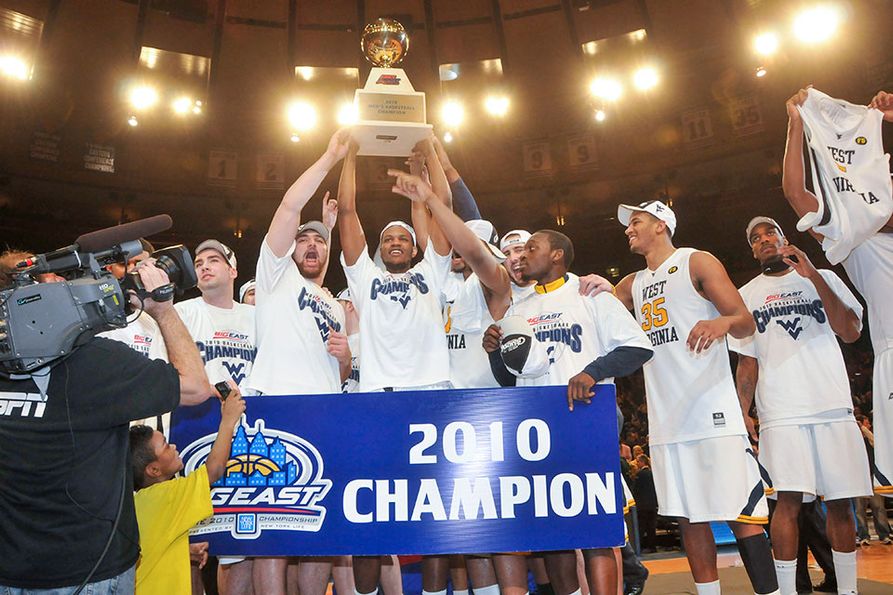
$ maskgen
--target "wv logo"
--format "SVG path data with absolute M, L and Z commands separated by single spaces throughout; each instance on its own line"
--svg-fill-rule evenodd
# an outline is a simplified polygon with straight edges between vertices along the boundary
M 242 380 L 247 376 L 243 371 L 245 367 L 245 363 L 232 363 L 224 361 L 225 362 L 221 362 L 236 384 L 240 384 Z
M 391 295 L 390 299 L 401 304 L 404 309 L 406 308 L 411 299 L 409 294 L 405 294 L 401 296 Z
M 800 316 L 790 321 L 776 320 L 779 325 L 787 331 L 794 340 L 798 338 L 803 329 L 800 325 Z

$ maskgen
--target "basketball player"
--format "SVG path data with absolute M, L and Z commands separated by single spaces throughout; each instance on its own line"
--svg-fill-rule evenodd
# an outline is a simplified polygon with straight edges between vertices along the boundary
M 536 282 L 534 293 L 527 299 L 513 304 L 507 313 L 529 319 L 541 320 L 532 329 L 541 348 L 538 352 L 551 354 L 548 359 L 534 365 L 538 373 L 535 377 L 518 376 L 518 386 L 568 385 L 568 409 L 573 410 L 574 401 L 589 402 L 595 383 L 613 383 L 613 377 L 632 373 L 651 357 L 652 351 L 646 336 L 617 300 L 605 291 L 594 297 L 579 295 L 579 277 L 568 272 L 574 256 L 572 243 L 566 235 L 550 230 L 543 230 L 531 235 L 520 258 L 520 270 L 523 280 Z M 584 551 L 589 585 L 591 593 L 614 595 L 621 586 L 614 552 L 610 547 Z M 561 595 L 579 593 L 580 586 L 576 576 L 576 557 L 573 551 L 544 553 L 546 565 L 555 593 Z M 493 325 L 487 329 L 484 339 L 485 350 L 493 354 L 500 354 L 501 327 Z M 518 372 L 503 365 L 502 375 L 505 371 Z M 557 329 L 568 332 L 548 333 Z
M 429 242 L 422 261 L 412 267 L 417 250 L 414 229 L 405 223 L 398 221 L 388 223 L 381 232 L 379 252 L 385 271 L 375 265 L 367 250 L 367 241 L 356 210 L 356 145 L 345 158 L 339 189 L 340 240 L 343 252 L 341 258 L 354 306 L 360 316 L 360 350 L 362 354 L 360 391 L 425 390 L 449 388 L 449 358 L 442 324 L 441 293 L 450 268 L 450 244 L 436 221 L 428 214 Z M 419 143 L 418 150 L 424 154 L 433 190 L 441 201 L 449 206 L 450 196 L 447 181 L 431 141 L 427 140 Z M 354 556 L 354 571 L 357 591 L 362 594 L 377 593 L 380 570 L 380 558 Z M 448 560 L 445 556 L 428 558 L 423 561 L 423 593 L 439 593 L 449 573 Z
M 252 394 L 286 395 L 291 394 L 328 394 L 340 392 L 341 383 L 350 373 L 351 358 L 344 329 L 344 313 L 340 304 L 321 286 L 328 261 L 328 228 L 320 221 L 301 222 L 302 211 L 329 172 L 348 152 L 349 131 L 339 130 L 331 138 L 324 154 L 302 174 L 285 193 L 262 243 L 257 267 L 256 286 L 257 358 L 247 385 Z M 255 593 L 267 595 L 285 595 L 288 558 L 255 558 L 253 574 Z M 332 569 L 331 558 L 303 558 L 299 568 L 299 587 L 302 595 L 323 595 Z M 228 593 L 239 593 L 243 587 L 235 586 Z
M 893 498 L 893 401 L 890 397 L 893 393 L 893 311 L 888 304 L 893 291 L 893 226 L 889 221 L 886 226 L 854 248 L 842 262 L 845 271 L 867 304 L 871 340 L 874 352 L 873 391 L 873 410 L 875 434 L 875 464 L 873 470 L 875 492 Z M 816 211 L 818 203 L 817 196 L 806 188 L 803 156 L 803 123 L 797 108 L 806 100 L 808 90 L 802 89 L 786 103 L 789 120 L 783 171 L 783 190 L 788 203 L 799 216 Z M 869 105 L 881 111 L 885 122 L 893 122 L 893 93 L 879 92 Z M 809 233 L 821 243 L 825 237 L 810 228 Z M 878 138 L 871 140 L 876 143 L 882 140 Z
M 851 498 L 871 495 L 872 488 L 867 456 L 860 429 L 854 417 L 848 377 L 837 337 L 850 344 L 860 336 L 862 308 L 857 299 L 832 271 L 816 269 L 804 252 L 789 244 L 777 222 L 767 217 L 755 217 L 747 226 L 746 235 L 763 273 L 738 290 L 757 324 L 757 333 L 744 340 L 730 339 L 729 346 L 740 354 L 736 375 L 742 411 L 752 433 L 754 424 L 748 415 L 755 396 L 760 424 L 760 460 L 770 476 L 778 500 L 771 522 L 772 545 L 781 595 L 795 595 L 798 540 L 798 515 L 803 498 L 822 497 L 828 510 L 827 523 L 839 593 L 856 594 L 855 526 Z
M 716 548 L 709 521 L 728 521 L 756 594 L 777 593 L 772 556 L 762 525 L 767 523 L 768 508 L 758 465 L 750 446 L 732 378 L 725 335 L 745 338 L 753 334 L 756 325 L 721 263 L 709 253 L 672 245 L 677 220 L 672 210 L 660 201 L 649 201 L 636 206 L 620 205 L 617 218 L 625 226 L 631 252 L 644 256 L 647 268 L 622 279 L 614 292 L 627 308 L 632 309 L 654 348 L 654 357 L 644 368 L 652 466 L 660 515 L 678 518 L 686 552 L 699 595 L 717 595 L 720 591 L 716 561 Z

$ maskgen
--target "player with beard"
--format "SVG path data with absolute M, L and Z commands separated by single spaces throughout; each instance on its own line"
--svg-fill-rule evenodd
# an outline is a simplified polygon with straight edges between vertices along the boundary
M 261 246 L 256 275 L 256 302 L 257 356 L 248 384 L 249 393 L 275 395 L 340 393 L 341 383 L 350 373 L 351 358 L 347 338 L 343 331 L 345 322 L 343 308 L 322 286 L 329 256 L 328 241 L 330 235 L 327 226 L 318 220 L 301 224 L 301 213 L 328 173 L 348 152 L 349 131 L 339 130 L 331 138 L 324 154 L 302 174 L 286 192 L 276 212 Z M 285 595 L 288 558 L 255 558 L 253 574 L 255 593 L 269 595 Z M 323 595 L 332 569 L 332 560 L 325 558 L 302 558 L 298 572 L 299 589 L 303 595 Z M 248 587 L 243 580 L 231 585 L 230 593 L 240 593 Z
M 778 500 L 771 521 L 772 546 L 782 595 L 795 594 L 798 541 L 798 515 L 804 498 L 822 497 L 827 509 L 827 533 L 830 540 L 838 593 L 856 594 L 855 523 L 851 499 L 872 495 L 871 474 L 862 435 L 855 419 L 847 371 L 837 338 L 850 343 L 860 338 L 862 305 L 834 272 L 816 269 L 804 252 L 789 244 L 777 222 L 767 217 L 754 217 L 745 230 L 755 258 L 764 272 L 738 290 L 757 323 L 757 333 L 745 340 L 729 340 L 730 348 L 740 353 L 736 375 L 741 406 L 750 434 L 755 434 L 749 412 L 755 396 L 760 424 L 760 460 L 770 476 Z
M 768 521 L 768 508 L 758 464 L 749 443 L 732 376 L 725 335 L 742 339 L 754 334 L 755 323 L 721 263 L 709 253 L 673 246 L 672 236 L 677 225 L 674 212 L 660 201 L 649 201 L 636 206 L 620 205 L 617 218 L 625 226 L 631 252 L 645 256 L 647 269 L 628 275 L 615 287 L 615 295 L 633 312 L 654 346 L 654 358 L 644 366 L 652 468 L 661 516 L 678 517 L 686 552 L 699 595 L 716 595 L 721 593 L 716 563 L 716 547 L 709 521 L 727 521 L 736 538 L 742 559 L 756 594 L 777 593 L 778 588 L 769 544 L 762 526 Z
M 644 333 L 616 299 L 605 291 L 593 297 L 579 294 L 579 277 L 568 272 L 573 260 L 573 246 L 568 236 L 552 230 L 541 230 L 530 237 L 520 258 L 520 270 L 523 281 L 536 281 L 534 292 L 526 299 L 512 305 L 507 313 L 528 320 L 543 320 L 531 329 L 537 343 L 531 351 L 531 363 L 522 370 L 509 370 L 502 361 L 500 349 L 502 329 L 494 324 L 487 329 L 484 339 L 485 349 L 493 355 L 494 372 L 501 376 L 508 372 L 517 375 L 518 386 L 568 385 L 568 405 L 571 412 L 575 401 L 589 402 L 595 383 L 613 383 L 614 376 L 625 376 L 640 368 L 651 356 L 652 350 Z M 614 595 L 620 587 L 616 556 L 611 547 L 583 551 L 590 592 Z M 572 551 L 544 552 L 547 570 L 556 594 L 563 595 L 579 593 L 580 587 L 576 573 L 576 554 Z M 550 333 L 550 329 L 569 332 Z
M 436 221 L 428 214 L 429 242 L 421 262 L 412 267 L 412 260 L 417 252 L 414 229 L 405 223 L 397 221 L 389 222 L 380 233 L 380 254 L 385 271 L 375 265 L 367 250 L 367 240 L 356 210 L 356 144 L 345 159 L 339 186 L 340 238 L 343 252 L 341 258 L 354 306 L 359 314 L 362 365 L 360 377 L 360 391 L 429 390 L 449 388 L 449 357 L 444 334 L 441 307 L 442 290 L 450 268 L 450 244 Z M 450 204 L 449 186 L 431 141 L 425 139 L 416 149 L 424 155 L 435 195 L 446 205 Z M 380 558 L 354 556 L 354 570 L 357 593 L 377 593 L 380 571 Z M 445 586 L 449 569 L 447 557 L 427 557 L 423 562 L 423 593 L 439 592 Z

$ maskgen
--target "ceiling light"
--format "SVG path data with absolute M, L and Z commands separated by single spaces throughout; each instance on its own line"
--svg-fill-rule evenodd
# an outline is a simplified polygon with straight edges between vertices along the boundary
M 758 78 L 762 78 L 766 76 L 767 72 L 766 68 L 762 66 L 759 66 L 755 71 L 755 76 Z
M 445 124 L 452 127 L 458 127 L 462 122 L 464 118 L 464 109 L 458 101 L 450 100 L 443 104 L 441 116 Z
M 485 110 L 492 115 L 499 117 L 503 117 L 507 114 L 509 107 L 509 99 L 505 96 L 494 96 L 490 95 L 485 100 Z
M 297 143 L 301 141 L 300 137 L 297 133 L 293 133 L 290 138 L 290 141 L 293 143 Z
M 315 108 L 309 103 L 305 101 L 294 101 L 287 107 L 287 118 L 293 130 L 300 132 L 307 131 L 315 127 L 317 120 L 317 113 Z
M 342 104 L 337 113 L 336 119 L 339 126 L 350 126 L 357 122 L 358 118 L 358 113 L 355 104 L 352 102 L 346 102 Z
M 305 66 L 298 66 L 295 70 L 299 77 L 305 81 L 311 80 L 314 76 L 315 72 L 313 67 Z
M 755 36 L 753 43 L 753 49 L 758 55 L 765 56 L 773 55 L 778 49 L 779 45 L 779 37 L 773 32 L 765 32 Z
M 610 101 L 615 101 L 621 97 L 623 93 L 622 85 L 616 79 L 601 77 L 594 79 L 590 86 L 590 90 L 593 95 L 599 98 Z
M 659 76 L 655 68 L 649 66 L 640 68 L 634 72 L 633 77 L 634 86 L 641 91 L 645 91 L 650 90 L 657 86 L 659 80 Z
M 172 108 L 175 113 L 182 115 L 188 113 L 193 106 L 193 101 L 190 97 L 182 96 L 173 101 Z
M 133 107 L 138 110 L 148 109 L 156 104 L 158 100 L 158 93 L 152 86 L 142 85 L 133 88 L 130 93 L 129 100 Z
M 606 113 L 605 111 L 601 109 L 597 109 L 595 112 L 594 117 L 597 122 L 604 122 L 606 118 Z
M 137 118 L 133 115 L 132 115 L 128 118 L 127 122 L 131 127 L 135 127 L 138 126 L 138 122 Z
M 25 81 L 29 79 L 29 68 L 25 61 L 15 56 L 9 55 L 0 56 L 0 73 L 7 77 Z
M 793 26 L 795 36 L 804 43 L 820 43 L 826 41 L 832 37 L 840 23 L 840 15 L 837 8 L 827 5 L 821 5 L 802 11 L 795 19 Z
M 446 143 L 451 143 L 453 140 L 453 136 L 451 132 L 448 131 L 444 133 L 443 137 L 443 141 Z

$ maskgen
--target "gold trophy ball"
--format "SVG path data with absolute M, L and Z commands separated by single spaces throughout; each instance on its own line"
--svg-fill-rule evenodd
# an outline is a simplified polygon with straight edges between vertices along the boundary
M 400 63 L 409 50 L 409 36 L 400 22 L 390 18 L 379 18 L 365 27 L 361 39 L 361 49 L 366 59 L 377 67 L 389 68 Z

